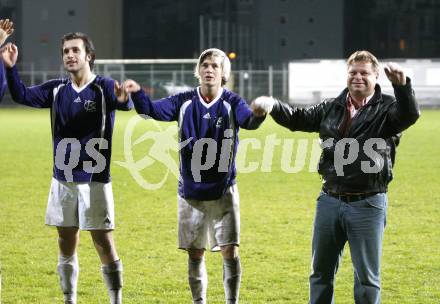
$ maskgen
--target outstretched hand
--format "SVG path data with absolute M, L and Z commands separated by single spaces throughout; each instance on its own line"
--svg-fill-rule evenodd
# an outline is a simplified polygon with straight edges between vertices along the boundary
M 136 81 L 129 79 L 125 81 L 124 82 L 123 87 L 126 94 L 135 93 L 141 90 L 141 88 L 139 84 Z
M 127 101 L 128 99 L 129 94 L 137 92 L 141 90 L 141 88 L 139 84 L 133 80 L 129 79 L 125 81 L 124 81 L 122 85 L 117 81 L 115 81 L 114 86 L 114 92 L 117 98 L 118 102 L 123 103 Z
M 271 112 L 275 101 L 272 97 L 264 96 L 260 96 L 255 99 L 251 104 L 251 108 L 253 112 L 253 114 L 257 117 L 261 117 Z
M 405 85 L 406 83 L 406 77 L 403 71 L 399 65 L 391 62 L 387 64 L 387 65 L 384 69 L 386 75 L 392 84 L 397 85 Z
M 8 37 L 12 34 L 14 30 L 13 26 L 13 22 L 8 19 L 4 20 L 5 19 L 1 19 L 0 22 L 0 46 L 5 42 Z
M 18 49 L 16 45 L 11 43 L 7 43 L 4 47 L 0 48 L 0 54 L 6 67 L 11 68 L 16 64 L 18 56 Z

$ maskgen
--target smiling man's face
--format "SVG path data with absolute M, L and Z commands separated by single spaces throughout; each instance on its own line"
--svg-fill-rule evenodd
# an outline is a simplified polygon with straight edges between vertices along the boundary
M 348 66 L 347 86 L 352 96 L 361 97 L 368 97 L 374 93 L 375 86 L 377 82 L 378 75 L 378 71 L 375 70 L 371 62 L 355 61 Z
M 71 39 L 73 40 L 68 40 L 64 42 L 63 47 L 63 61 L 64 67 L 68 72 L 73 73 L 80 71 L 89 66 L 90 56 L 86 52 L 83 40 L 81 39 Z

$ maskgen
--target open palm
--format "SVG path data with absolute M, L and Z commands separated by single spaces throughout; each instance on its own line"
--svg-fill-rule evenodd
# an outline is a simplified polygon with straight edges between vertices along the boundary
M 1 50 L 1 55 L 4 63 L 6 67 L 10 68 L 14 66 L 16 64 L 18 56 L 18 49 L 16 45 L 8 43 L 8 44 L 4 46 Z
M 13 22 L 8 19 L 4 20 L 5 19 L 1 19 L 0 22 L 0 46 L 5 42 L 8 37 L 12 34 L 14 30 L 13 27 Z

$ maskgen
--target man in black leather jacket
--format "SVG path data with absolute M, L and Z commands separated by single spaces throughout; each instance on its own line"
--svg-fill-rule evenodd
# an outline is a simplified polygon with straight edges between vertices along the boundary
M 393 85 L 395 97 L 381 93 L 377 80 L 379 73 L 379 62 L 369 51 L 357 51 L 351 55 L 347 61 L 347 87 L 338 97 L 325 100 L 321 103 L 307 109 L 295 108 L 269 97 L 260 97 L 255 100 L 252 106 L 265 113 L 270 113 L 277 123 L 294 131 L 319 132 L 323 150 L 320 160 L 318 170 L 323 179 L 323 187 L 317 202 L 312 241 L 312 271 L 310 277 L 310 303 L 317 304 L 334 303 L 334 280 L 345 243 L 348 241 L 354 270 L 354 296 L 356 304 L 373 303 L 380 303 L 380 266 L 383 234 L 386 220 L 387 196 L 387 185 L 391 181 L 396 145 L 402 131 L 415 123 L 420 115 L 410 81 L 398 65 L 390 63 L 385 68 L 385 73 Z

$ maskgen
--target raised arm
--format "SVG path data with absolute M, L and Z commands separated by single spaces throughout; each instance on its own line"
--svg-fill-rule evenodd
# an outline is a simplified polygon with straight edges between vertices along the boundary
M 125 90 L 126 94 L 130 94 L 132 100 L 137 113 L 141 115 L 147 115 L 152 118 L 156 120 L 165 121 L 172 121 L 177 120 L 179 107 L 178 104 L 178 95 L 165 98 L 156 101 L 152 101 L 148 95 L 144 93 L 139 84 L 133 80 L 126 80 L 123 85 L 123 89 Z
M 416 122 L 420 115 L 418 105 L 416 101 L 414 92 L 411 85 L 411 80 L 407 77 L 405 75 L 402 69 L 396 63 L 389 63 L 385 68 L 385 72 L 388 78 L 393 85 L 396 101 L 388 113 L 387 120 L 388 131 L 391 135 L 396 134 L 401 132 Z
M 14 30 L 13 26 L 13 22 L 8 19 L 4 20 L 5 19 L 1 19 L 0 22 L 0 53 L 4 52 L 2 51 L 8 46 L 3 46 L 4 43 L 8 37 L 12 34 Z M 6 79 L 4 65 L 2 59 L 0 55 L 0 101 L 1 101 L 6 89 L 7 84 Z
M 13 22 L 8 19 L 4 20 L 5 19 L 1 19 L 0 22 L 0 47 L 1 47 L 8 37 L 12 34 L 14 30 L 13 26 Z
M 6 88 L 7 84 L 5 75 L 5 71 L 2 59 L 0 57 L 0 103 L 4 95 Z
M 52 91 L 60 80 L 55 80 L 47 82 L 41 85 L 29 87 L 27 88 L 20 79 L 16 66 L 18 55 L 18 47 L 14 44 L 8 44 L 2 53 L 2 58 L 6 68 L 6 75 L 7 81 L 12 98 L 15 102 L 32 107 L 39 108 L 44 108 L 51 107 L 53 99 Z

